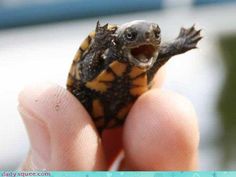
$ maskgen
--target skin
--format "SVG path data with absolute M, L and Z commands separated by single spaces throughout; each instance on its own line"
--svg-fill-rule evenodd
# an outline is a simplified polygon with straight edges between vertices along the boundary
M 48 84 L 37 86 L 28 86 L 19 94 L 19 111 L 27 130 L 31 146 L 29 152 L 28 156 L 21 166 L 20 170 L 38 170 L 42 169 L 51 170 L 108 170 L 114 160 L 119 152 L 123 151 L 125 155 L 119 168 L 123 170 L 196 170 L 197 166 L 199 137 L 199 132 L 195 112 L 190 102 L 185 98 L 175 93 L 161 89 L 163 78 L 163 70 L 160 70 L 155 79 L 159 81 L 155 84 L 151 90 L 139 97 L 130 112 L 122 129 L 120 128 L 105 130 L 101 138 L 96 130 L 91 118 L 84 108 L 70 92 L 60 86 L 53 84 Z

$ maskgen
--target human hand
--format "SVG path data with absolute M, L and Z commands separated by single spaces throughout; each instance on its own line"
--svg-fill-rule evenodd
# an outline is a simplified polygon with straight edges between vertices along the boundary
M 31 147 L 28 156 L 21 166 L 21 170 L 39 170 L 43 169 L 50 170 L 108 170 L 113 161 L 121 150 L 124 152 L 124 158 L 119 168 L 123 170 L 196 170 L 197 168 L 199 135 L 196 117 L 194 110 L 190 102 L 178 94 L 160 89 L 160 84 L 155 85 L 153 89 L 142 95 L 136 102 L 130 112 L 123 128 L 110 129 L 104 132 L 102 138 L 100 138 L 90 117 L 84 108 L 74 96 L 64 88 L 53 84 L 40 86 L 28 87 L 19 94 L 19 110 L 26 127 L 30 141 Z

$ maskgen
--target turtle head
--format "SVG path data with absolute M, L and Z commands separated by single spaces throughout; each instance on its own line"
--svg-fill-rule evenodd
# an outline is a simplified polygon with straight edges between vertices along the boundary
M 160 33 L 160 29 L 158 25 L 156 24 L 145 21 L 137 20 L 139 21 L 134 21 L 124 24 L 118 28 L 116 33 L 117 35 L 116 41 L 119 48 L 123 53 L 124 56 L 129 63 L 138 67 L 143 68 L 150 68 L 153 64 L 157 58 L 159 51 L 160 44 L 161 40 Z

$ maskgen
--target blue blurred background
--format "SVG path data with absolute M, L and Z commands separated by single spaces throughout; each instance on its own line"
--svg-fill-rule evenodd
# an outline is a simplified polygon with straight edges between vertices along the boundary
M 25 157 L 29 148 L 28 139 L 23 124 L 17 111 L 17 95 L 24 85 L 39 82 L 50 81 L 65 86 L 67 74 L 73 57 L 80 43 L 89 31 L 93 30 L 97 20 L 106 23 L 121 24 L 132 20 L 143 19 L 158 23 L 162 30 L 163 41 L 172 40 L 178 33 L 181 26 L 187 27 L 195 23 L 197 27 L 203 29 L 204 38 L 200 43 L 198 49 L 176 57 L 166 64 L 166 77 L 163 89 L 169 89 L 177 92 L 187 97 L 193 104 L 198 115 L 201 135 L 199 162 L 201 170 L 236 170 L 236 113 L 235 109 L 236 101 L 236 76 L 235 72 L 236 64 L 236 0 L 128 0 L 114 1 L 104 0 L 100 1 L 90 0 L 0 0 L 0 79 L 1 83 L 0 92 L 0 170 L 9 169 L 16 169 Z

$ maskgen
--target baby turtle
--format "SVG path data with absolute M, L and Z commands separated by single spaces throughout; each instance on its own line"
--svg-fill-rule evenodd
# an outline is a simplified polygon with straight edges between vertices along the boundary
M 172 43 L 161 43 L 160 27 L 154 23 L 139 20 L 127 23 L 120 26 L 107 24 L 101 27 L 98 21 L 95 31 L 90 33 L 86 39 L 82 43 L 74 58 L 69 74 L 67 82 L 67 88 L 84 106 L 92 118 L 100 134 L 104 129 L 119 126 L 123 124 L 128 113 L 137 98 L 146 91 L 151 88 L 153 79 L 159 68 L 167 62 L 171 57 L 188 51 L 195 48 L 198 42 L 202 38 L 200 35 L 200 30 L 196 30 L 194 26 L 187 29 L 181 28 L 179 35 Z

